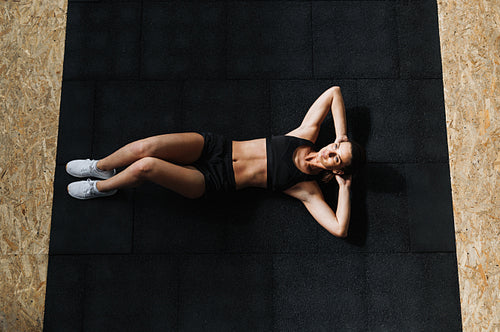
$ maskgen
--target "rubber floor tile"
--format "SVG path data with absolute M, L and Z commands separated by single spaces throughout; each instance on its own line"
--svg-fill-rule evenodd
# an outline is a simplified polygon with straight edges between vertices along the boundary
M 426 0 L 422 1 L 397 1 L 400 63 L 401 69 L 401 78 L 442 78 L 442 73 L 439 34 L 435 32 L 438 31 L 438 19 L 437 2 L 434 0 Z
M 225 44 L 226 32 L 226 9 L 223 2 L 193 2 L 180 1 L 176 2 L 144 2 L 142 74 L 142 78 L 149 79 L 156 79 L 217 78 L 225 78 L 226 72 Z
M 373 254 L 368 256 L 367 283 L 369 290 L 368 314 L 370 330 L 396 331 L 405 331 L 412 330 L 425 331 L 429 330 L 450 331 L 461 331 L 460 304 L 458 289 L 458 283 L 456 257 L 455 253 L 441 254 L 399 254 L 389 255 Z
M 145 81 L 126 81 L 124 82 L 105 82 L 98 84 L 96 94 L 93 149 L 96 159 L 103 158 L 116 150 L 133 141 L 152 136 L 180 131 L 182 127 L 181 123 L 180 94 L 182 87 L 175 82 Z
M 107 2 L 94 2 L 78 3 L 68 3 L 66 35 L 70 38 L 66 38 L 64 62 L 63 80 L 100 79 L 126 79 L 139 78 L 140 68 L 140 49 L 141 3 L 137 2 L 123 3 L 119 5 Z
M 72 197 L 67 193 L 66 187 L 70 182 L 86 180 L 72 177 L 66 173 L 65 166 L 57 166 L 54 185 L 54 205 L 52 211 L 51 238 L 49 254 L 83 254 L 106 253 L 130 253 L 132 246 L 132 226 L 133 220 L 132 199 L 132 190 L 121 190 L 116 194 L 112 196 L 87 200 L 79 200 Z
M 283 331 L 338 330 L 368 330 L 367 311 L 367 287 L 365 279 L 366 262 L 362 255 L 339 255 L 335 254 L 303 255 L 283 255 L 273 255 L 275 330 Z
M 442 93 L 442 82 L 438 80 L 360 80 L 358 87 L 359 91 L 364 91 L 358 95 L 358 104 L 363 107 L 369 115 L 369 121 L 368 136 L 365 148 L 367 152 L 368 161 L 379 162 L 448 162 L 444 103 Z
M 411 246 L 412 251 L 444 251 L 455 252 L 455 240 L 451 191 L 451 187 L 449 175 L 449 165 L 444 163 L 428 164 L 419 163 L 404 166 L 408 175 L 407 180 L 407 186 L 410 217 L 410 224 Z
M 268 82 L 258 80 L 216 81 L 187 81 L 183 90 L 183 123 L 186 123 L 186 130 L 195 130 L 210 131 L 224 135 L 233 140 L 240 140 L 264 137 L 270 133 L 270 116 Z
M 88 263 L 87 256 L 49 256 L 49 261 L 47 275 L 47 285 L 45 302 L 44 321 L 44 331 L 81 331 L 83 324 L 84 315 L 85 279 Z
M 226 210 L 228 206 L 201 199 L 193 200 L 185 198 L 165 188 L 152 184 L 147 184 L 136 190 L 134 209 L 134 252 L 138 253 L 197 252 L 195 253 L 219 252 L 224 249 L 225 230 L 227 222 Z
M 183 262 L 180 272 L 179 319 L 179 331 L 203 330 L 208 331 L 232 331 L 236 330 L 251 331 L 270 331 L 272 327 L 272 258 L 268 255 L 231 255 L 191 255 L 183 257 Z
M 63 84 L 61 95 L 61 102 L 59 118 L 59 128 L 57 148 L 57 164 L 65 164 L 70 161 L 76 159 L 86 159 L 90 157 L 92 153 L 92 143 L 94 114 L 93 114 L 95 95 L 95 86 L 94 82 L 82 81 L 70 81 Z
M 84 303 L 84 331 L 159 331 L 174 330 L 177 324 L 178 282 L 177 258 L 172 256 L 158 255 L 153 256 L 129 255 L 101 255 L 89 257 L 89 269 L 86 276 L 86 291 Z
M 312 78 L 312 50 L 311 27 L 310 4 L 306 2 L 256 2 L 251 1 L 247 2 L 228 2 L 227 35 L 227 74 L 229 79 L 293 79 L 298 78 L 303 79 Z
M 312 6 L 312 18 L 314 78 L 397 78 L 399 66 L 397 24 L 395 3 L 382 1 L 365 2 L 353 1 L 313 1 Z

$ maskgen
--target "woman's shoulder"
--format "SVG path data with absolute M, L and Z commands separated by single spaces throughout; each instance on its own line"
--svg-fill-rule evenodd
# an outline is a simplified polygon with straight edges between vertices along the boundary
M 282 192 L 297 199 L 304 201 L 308 200 L 310 197 L 315 196 L 322 197 L 322 192 L 317 182 L 318 181 L 304 181 L 298 183 Z
M 314 145 L 317 138 L 317 134 L 315 134 L 314 130 L 309 130 L 306 128 L 299 127 L 285 134 L 284 136 L 291 136 L 303 139 L 312 142 Z

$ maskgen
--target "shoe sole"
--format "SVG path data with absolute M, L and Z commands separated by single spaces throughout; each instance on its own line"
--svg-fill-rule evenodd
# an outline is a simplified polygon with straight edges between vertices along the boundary
M 67 174 L 68 174 L 74 177 L 79 178 L 87 178 L 91 177 L 92 178 L 96 178 L 100 179 L 105 180 L 110 178 L 116 174 L 116 172 L 114 172 L 114 174 L 108 177 L 97 176 L 87 175 L 80 175 L 73 173 L 71 173 L 68 169 L 68 165 L 67 163 L 65 167 Z
M 69 191 L 69 184 L 67 187 L 67 193 L 72 197 L 76 199 L 83 200 L 87 200 L 91 199 L 96 198 L 108 197 L 113 195 L 116 194 L 118 190 L 116 190 L 112 193 L 104 195 L 102 195 L 91 197 L 85 198 L 79 197 L 72 195 Z

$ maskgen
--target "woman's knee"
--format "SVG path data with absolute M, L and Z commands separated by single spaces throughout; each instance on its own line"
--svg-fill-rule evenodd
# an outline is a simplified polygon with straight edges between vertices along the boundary
M 146 139 L 139 140 L 131 143 L 129 147 L 132 154 L 137 157 L 142 158 L 149 157 L 153 155 L 154 147 L 154 142 L 150 139 L 146 138 Z
M 146 179 L 147 179 L 148 175 L 154 170 L 155 166 L 157 163 L 157 159 L 152 157 L 145 157 L 138 160 L 132 165 L 131 165 L 133 173 L 137 178 Z

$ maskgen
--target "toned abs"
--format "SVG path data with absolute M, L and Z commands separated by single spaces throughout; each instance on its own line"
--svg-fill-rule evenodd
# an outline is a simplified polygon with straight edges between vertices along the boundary
M 266 138 L 260 138 L 258 139 L 243 141 L 232 141 L 232 163 L 235 177 L 236 189 L 241 189 L 247 187 L 256 187 L 267 188 L 267 166 L 266 143 Z

